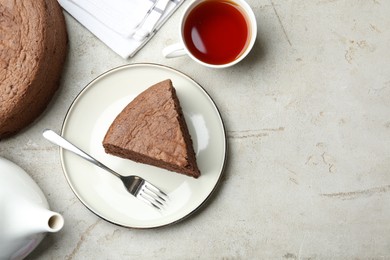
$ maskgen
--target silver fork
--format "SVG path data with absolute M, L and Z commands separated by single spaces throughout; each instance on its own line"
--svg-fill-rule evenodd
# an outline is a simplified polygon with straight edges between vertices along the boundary
M 42 134 L 46 139 L 55 144 L 61 147 L 78 155 L 84 159 L 105 170 L 117 177 L 120 178 L 128 192 L 137 198 L 143 201 L 149 205 L 157 209 L 161 210 L 167 205 L 168 195 L 155 186 L 148 182 L 144 179 L 138 176 L 133 175 L 129 176 L 123 176 L 106 166 L 64 138 L 53 131 L 49 129 L 45 129 Z

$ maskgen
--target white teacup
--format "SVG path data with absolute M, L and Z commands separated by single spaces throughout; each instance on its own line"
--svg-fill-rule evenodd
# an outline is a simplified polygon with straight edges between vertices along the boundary
M 180 42 L 175 44 L 170 45 L 163 49 L 163 55 L 167 58 L 172 58 L 187 55 L 200 64 L 213 68 L 225 68 L 236 64 L 246 57 L 253 47 L 257 34 L 257 24 L 255 16 L 250 6 L 243 0 L 193 0 L 186 8 L 180 20 Z

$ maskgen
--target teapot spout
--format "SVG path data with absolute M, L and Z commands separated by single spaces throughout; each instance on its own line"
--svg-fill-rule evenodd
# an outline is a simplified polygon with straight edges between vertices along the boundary
M 22 206 L 19 201 L 19 210 L 15 211 L 13 216 L 14 220 L 14 231 L 19 232 L 20 235 L 32 235 L 38 233 L 46 233 L 48 232 L 53 233 L 57 232 L 61 230 L 64 224 L 64 220 L 61 214 L 52 211 L 44 207 L 39 206 L 27 203 Z
M 56 212 L 55 212 L 48 210 L 43 209 L 41 213 L 40 212 L 41 216 L 36 216 L 38 221 L 42 223 L 37 227 L 42 230 L 37 230 L 37 231 L 54 233 L 60 231 L 62 228 L 64 224 L 64 219 L 62 215 Z
M 64 224 L 64 220 L 61 214 L 52 211 L 41 205 L 34 203 L 30 203 L 26 200 L 22 199 L 17 199 L 3 204 L 4 215 L 0 216 L 0 238 L 0 258 L 22 259 L 30 253 L 41 241 L 46 233 L 52 233 L 60 231 Z

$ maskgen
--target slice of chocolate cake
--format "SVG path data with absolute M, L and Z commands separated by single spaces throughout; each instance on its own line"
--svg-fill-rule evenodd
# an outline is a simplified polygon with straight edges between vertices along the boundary
M 182 111 L 181 107 L 171 80 L 165 80 L 150 87 L 140 94 L 122 110 L 113 122 L 107 132 L 103 141 L 103 145 L 106 152 L 113 155 L 139 162 L 155 166 L 197 178 L 201 175 L 196 163 L 196 159 L 191 138 Z

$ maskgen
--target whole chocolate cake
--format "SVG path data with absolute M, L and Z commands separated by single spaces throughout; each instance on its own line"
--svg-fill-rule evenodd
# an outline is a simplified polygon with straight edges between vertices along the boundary
M 44 111 L 59 85 L 59 81 L 67 52 L 67 38 L 66 27 L 62 11 L 56 0 L 1 0 L 0 5 L 0 139 L 13 135 L 31 123 Z
M 198 178 L 200 176 L 200 172 L 197 166 L 192 140 L 188 130 L 176 92 L 172 84 L 171 80 L 165 80 L 150 87 L 140 94 L 131 102 L 125 107 L 112 123 L 105 136 L 103 143 L 106 153 L 159 167 Z

